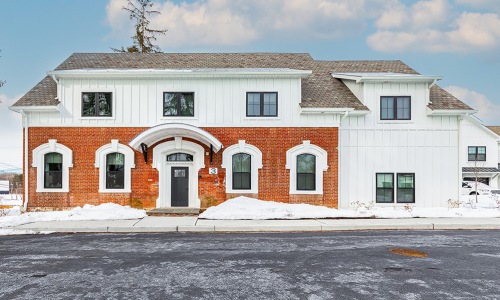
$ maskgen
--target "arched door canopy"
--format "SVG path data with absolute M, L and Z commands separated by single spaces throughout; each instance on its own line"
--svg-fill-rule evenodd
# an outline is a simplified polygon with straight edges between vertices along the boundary
M 129 142 L 129 146 L 139 151 L 142 151 L 141 144 L 145 144 L 148 147 L 164 139 L 175 137 L 187 137 L 201 142 L 211 148 L 214 152 L 218 152 L 223 146 L 221 142 L 210 133 L 202 129 L 192 125 L 177 123 L 167 123 L 152 127 L 142 132 Z

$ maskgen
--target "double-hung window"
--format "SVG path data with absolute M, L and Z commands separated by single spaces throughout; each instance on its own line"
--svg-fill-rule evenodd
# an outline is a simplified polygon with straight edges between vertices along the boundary
M 415 173 L 396 173 L 396 197 L 394 197 L 395 188 L 394 181 L 394 173 L 376 173 L 376 203 L 394 203 L 395 198 L 397 203 L 415 203 Z
M 411 98 L 408 96 L 382 96 L 380 99 L 380 120 L 411 120 Z
M 394 203 L 394 173 L 376 173 L 376 203 Z
M 311 154 L 306 153 L 304 154 L 297 155 L 297 190 L 305 190 L 310 191 L 316 189 L 315 179 L 316 177 L 316 157 Z
M 233 175 L 232 180 L 233 190 L 251 190 L 251 155 L 244 153 L 238 153 L 233 155 L 232 160 L 232 169 Z
M 108 92 L 82 92 L 82 117 L 112 117 L 112 93 Z
M 63 169 L 63 157 L 61 153 L 51 152 L 44 155 L 44 162 L 45 166 L 44 171 L 44 188 L 49 189 L 61 189 L 63 184 L 63 179 L 62 175 Z
M 163 97 L 163 116 L 167 117 L 186 116 L 190 117 L 194 116 L 194 92 L 164 92 Z
M 468 149 L 468 161 L 486 161 L 486 147 L 484 146 L 469 146 Z
M 273 117 L 277 116 L 278 104 L 278 92 L 247 92 L 246 113 L 246 117 Z

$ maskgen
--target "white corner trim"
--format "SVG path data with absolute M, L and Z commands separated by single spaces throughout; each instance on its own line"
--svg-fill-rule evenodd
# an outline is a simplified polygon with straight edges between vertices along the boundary
M 96 151 L 95 160 L 95 167 L 99 169 L 99 193 L 131 193 L 131 168 L 135 168 L 135 154 L 133 150 L 129 147 L 123 144 L 120 144 L 118 140 L 114 139 L 108 144 L 102 146 Z M 124 175 L 124 189 L 106 189 L 106 156 L 111 153 L 115 153 L 116 152 L 120 153 L 125 156 Z
M 222 156 L 222 163 L 221 167 L 226 169 L 226 193 L 245 193 L 258 194 L 258 169 L 262 169 L 263 166 L 262 161 L 262 152 L 256 147 L 250 144 L 248 144 L 243 140 L 239 140 L 238 144 L 232 145 L 224 150 Z M 232 156 L 238 153 L 243 153 L 251 155 L 251 188 L 248 190 L 234 190 L 232 182 Z
M 328 167 L 327 162 L 328 155 L 326 151 L 317 145 L 311 144 L 309 140 L 305 140 L 302 144 L 289 149 L 286 153 L 286 169 L 290 169 L 290 194 L 323 194 L 323 172 L 327 171 Z M 315 176 L 316 184 L 316 190 L 312 191 L 305 191 L 297 190 L 297 185 L 296 172 L 297 174 L 296 157 L 301 154 L 313 154 L 316 158 L 316 172 Z
M 41 145 L 34 149 L 32 153 L 33 157 L 32 167 L 37 168 L 37 185 L 36 192 L 69 192 L 69 168 L 73 166 L 73 157 L 72 150 L 64 145 L 59 143 L 54 139 L 49 139 L 47 143 Z M 62 187 L 57 189 L 50 189 L 44 188 L 44 171 L 45 163 L 44 158 L 45 154 L 52 152 L 62 154 L 63 159 L 62 166 Z

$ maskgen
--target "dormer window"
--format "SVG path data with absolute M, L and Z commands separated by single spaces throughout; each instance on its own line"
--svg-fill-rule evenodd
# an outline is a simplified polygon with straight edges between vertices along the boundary
M 380 102 L 380 120 L 411 120 L 411 98 L 408 96 L 382 96 Z

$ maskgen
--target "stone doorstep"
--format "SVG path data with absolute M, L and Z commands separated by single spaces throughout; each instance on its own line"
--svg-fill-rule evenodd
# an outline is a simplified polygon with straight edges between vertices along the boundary
M 182 216 L 193 215 L 197 215 L 201 212 L 199 208 L 176 207 L 170 207 L 172 208 L 157 208 L 150 210 L 146 212 L 148 216 L 166 216 L 164 215 L 173 216 Z

